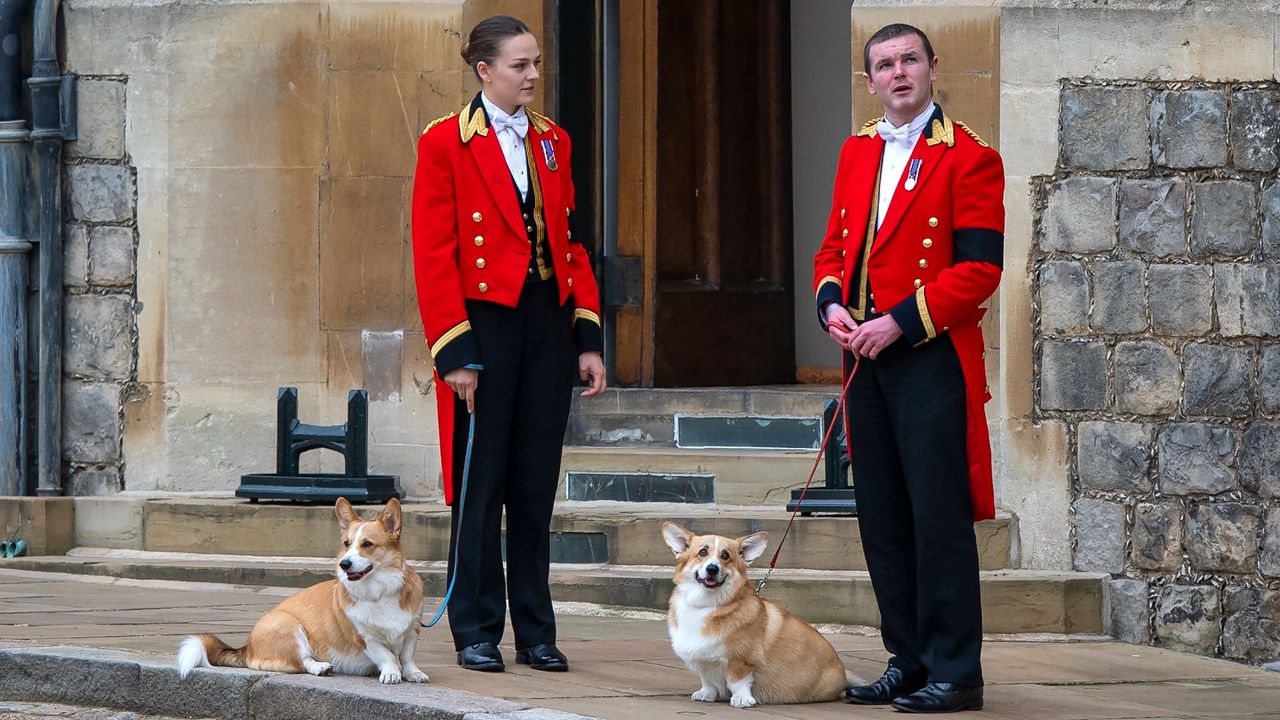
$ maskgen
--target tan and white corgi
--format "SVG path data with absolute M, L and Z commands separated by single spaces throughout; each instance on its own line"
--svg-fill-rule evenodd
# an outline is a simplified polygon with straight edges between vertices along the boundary
M 363 521 L 347 500 L 340 498 L 335 507 L 344 548 L 337 560 L 336 579 L 322 582 L 288 597 L 255 624 L 244 647 L 235 650 L 211 634 L 185 637 L 177 653 L 178 672 L 184 679 L 195 667 L 223 666 L 292 673 L 378 675 L 382 683 L 427 682 L 429 678 L 414 662 L 423 586 L 420 576 L 407 565 L 400 546 L 402 515 L 399 502 L 392 498 L 374 521 Z
M 747 708 L 759 704 L 784 704 L 832 701 L 839 699 L 847 688 L 861 682 L 847 672 L 833 647 L 815 628 L 761 597 L 747 577 L 747 566 L 763 553 L 769 536 L 764 531 L 734 539 L 714 535 L 698 536 L 668 521 L 662 525 L 662 536 L 678 558 L 674 577 L 675 587 L 669 602 L 668 627 L 674 651 L 701 680 L 702 686 L 691 698 L 705 703 L 728 699 L 734 707 Z

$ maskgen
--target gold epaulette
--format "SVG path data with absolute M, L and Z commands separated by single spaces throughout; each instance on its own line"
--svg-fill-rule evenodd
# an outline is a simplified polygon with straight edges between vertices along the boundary
M 423 135 L 429 132 L 432 128 L 449 119 L 456 116 L 457 113 L 451 112 L 450 113 L 434 120 L 427 125 L 422 132 Z
M 462 115 L 459 119 L 459 129 L 461 141 L 466 144 L 477 134 L 484 136 L 488 136 L 488 125 L 484 108 L 477 103 L 473 111 L 471 103 L 462 108 Z M 468 120 L 467 112 L 471 112 Z
M 985 148 L 990 147 L 976 132 L 960 121 L 955 121 L 954 124 L 967 134 L 979 145 Z
M 867 121 L 856 134 L 856 136 L 874 137 L 876 133 L 876 127 L 878 123 L 882 121 L 885 117 L 881 116 Z
M 526 107 L 525 109 L 531 123 L 537 132 L 541 134 L 546 132 L 554 127 L 554 123 L 548 117 Z M 556 138 L 558 141 L 558 134 Z

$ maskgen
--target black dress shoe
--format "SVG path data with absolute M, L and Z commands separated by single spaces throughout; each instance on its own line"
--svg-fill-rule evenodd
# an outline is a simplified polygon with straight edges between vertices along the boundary
M 486 641 L 473 644 L 465 647 L 457 653 L 457 662 L 463 669 L 491 672 L 502 672 L 505 668 L 503 658 L 495 643 Z
M 532 669 L 546 671 L 565 671 L 569 668 L 566 656 L 553 644 L 547 643 L 532 646 L 522 650 L 518 649 L 516 655 L 517 664 L 529 665 Z
M 930 682 L 925 687 L 910 695 L 894 700 L 892 704 L 894 708 L 907 712 L 924 713 L 947 713 L 968 710 L 981 710 L 983 706 L 983 690 L 981 686 L 971 687 L 941 682 Z
M 860 704 L 887 704 L 900 697 L 904 697 L 917 691 L 925 685 L 924 678 L 909 677 L 899 668 L 891 664 L 882 676 L 876 681 L 870 685 L 853 687 L 845 691 L 845 698 L 850 702 Z

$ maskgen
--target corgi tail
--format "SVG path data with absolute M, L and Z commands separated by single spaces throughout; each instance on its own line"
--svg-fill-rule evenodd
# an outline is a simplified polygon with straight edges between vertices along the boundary
M 245 648 L 232 648 L 211 633 L 195 636 L 188 636 L 181 642 L 177 654 L 177 668 L 181 678 L 186 678 L 189 673 L 197 667 L 225 666 L 230 667 L 247 667 Z
M 862 686 L 869 684 L 865 680 L 851 672 L 847 670 L 845 672 L 845 682 L 844 689 L 847 690 L 853 687 Z

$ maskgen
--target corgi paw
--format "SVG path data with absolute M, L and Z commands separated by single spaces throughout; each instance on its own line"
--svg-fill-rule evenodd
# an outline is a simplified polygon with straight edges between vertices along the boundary
M 730 702 L 733 707 L 742 708 L 748 708 L 753 707 L 758 703 L 752 695 L 742 694 L 744 695 L 735 695 L 731 698 Z
M 409 672 L 404 678 L 405 681 L 413 683 L 426 683 L 430 681 L 428 675 L 420 670 L 414 670 Z
M 380 682 L 384 684 L 397 684 L 401 682 L 401 676 L 398 671 L 388 670 L 386 671 L 382 671 L 379 677 Z
M 704 687 L 692 694 L 691 699 L 701 702 L 716 702 L 718 698 L 717 692 L 713 689 Z
M 329 676 L 333 674 L 333 669 L 331 664 L 326 662 L 312 661 L 306 661 L 304 664 L 307 672 L 317 676 Z

